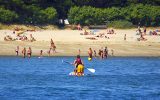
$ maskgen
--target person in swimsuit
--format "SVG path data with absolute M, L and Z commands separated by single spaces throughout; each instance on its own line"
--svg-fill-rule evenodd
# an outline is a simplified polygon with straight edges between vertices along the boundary
M 52 49 L 54 54 L 56 51 L 56 47 L 52 39 L 51 40 L 50 42 L 50 46 L 49 53 Z
M 94 57 L 96 58 L 97 57 L 96 52 L 96 50 L 94 50 Z
M 30 58 L 32 53 L 31 47 L 30 46 L 27 52 L 28 57 Z
M 108 50 L 106 46 L 103 52 L 103 58 L 107 58 L 108 56 Z
M 43 55 L 43 50 L 40 50 L 40 57 L 44 56 Z
M 99 54 L 99 58 L 103 59 L 103 50 L 99 49 L 98 56 Z
M 146 31 L 147 31 L 145 26 L 144 29 L 144 35 L 146 35 Z
M 22 51 L 23 58 L 25 58 L 26 54 L 26 48 L 24 47 Z
M 80 55 L 77 55 L 77 58 L 75 59 L 73 64 L 75 65 L 75 70 L 74 68 L 75 75 L 83 75 L 84 73 L 84 68 L 83 64 L 84 66 L 82 59 L 81 61 Z
M 16 56 L 20 55 L 19 54 L 19 46 L 17 46 L 16 50 L 15 48 Z
M 93 52 L 91 48 L 89 48 L 88 53 L 89 57 L 88 58 L 92 59 L 92 56 Z

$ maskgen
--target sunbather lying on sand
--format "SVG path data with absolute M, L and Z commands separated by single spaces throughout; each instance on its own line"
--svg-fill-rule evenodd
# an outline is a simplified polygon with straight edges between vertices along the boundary
M 94 40 L 98 40 L 94 37 L 87 37 L 86 39 Z
M 8 35 L 4 37 L 4 41 L 13 41 L 14 39 L 10 36 Z

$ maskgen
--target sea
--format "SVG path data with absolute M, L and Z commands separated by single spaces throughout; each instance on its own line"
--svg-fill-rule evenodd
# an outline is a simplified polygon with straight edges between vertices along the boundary
M 40 58 L 36 57 L 27 58 L 17 57 L 11 57 L 9 56 L 5 57 L 1 56 L 0 59 L 0 100 L 160 100 L 160 57 L 110 57 L 106 59 L 93 58 L 92 61 L 88 61 L 87 57 L 82 57 L 85 67 L 85 76 L 80 77 L 76 76 L 69 76 L 69 73 L 74 70 L 74 66 L 66 62 L 72 63 L 76 57 L 44 57 Z M 87 68 L 95 69 L 95 73 L 90 72 Z

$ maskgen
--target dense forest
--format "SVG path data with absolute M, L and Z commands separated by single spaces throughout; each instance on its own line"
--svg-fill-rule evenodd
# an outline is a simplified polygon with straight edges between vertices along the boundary
M 27 24 L 57 24 L 58 19 L 68 19 L 71 24 L 77 24 L 79 23 L 83 25 L 96 25 L 107 24 L 112 26 L 117 25 L 124 25 L 123 27 L 127 26 L 125 27 L 141 24 L 139 25 L 150 26 L 160 26 L 160 0 L 0 0 L 0 22 L 3 23 L 8 24 L 12 23 Z

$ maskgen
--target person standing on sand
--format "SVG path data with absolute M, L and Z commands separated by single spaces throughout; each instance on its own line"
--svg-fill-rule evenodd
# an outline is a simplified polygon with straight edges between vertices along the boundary
M 20 55 L 19 54 L 19 46 L 17 46 L 16 50 L 15 48 L 16 56 Z
M 114 55 L 114 50 L 112 48 L 111 53 L 113 57 Z
M 51 50 L 47 51 L 49 57 L 50 55 L 50 51 Z
M 108 56 L 108 50 L 106 46 L 103 52 L 103 58 L 107 58 Z
M 92 57 L 93 52 L 91 48 L 89 48 L 88 53 L 89 57 L 87 57 L 91 60 L 93 56 Z
M 81 53 L 80 48 L 78 51 L 78 55 L 82 54 Z
M 52 39 L 51 38 L 50 44 L 50 48 L 49 53 L 52 49 L 53 53 L 56 53 L 56 47 Z
M 126 33 L 124 36 L 124 40 L 126 40 Z
M 102 51 L 100 48 L 98 54 L 101 59 Z
M 144 29 L 144 35 L 146 35 L 146 31 L 147 31 L 145 26 Z
M 82 30 L 81 25 L 79 23 L 77 26 L 77 30 Z
M 101 50 L 100 58 L 103 59 L 104 57 L 104 52 L 105 51 Z
M 26 54 L 26 48 L 24 47 L 22 51 L 23 58 L 25 58 Z
M 32 53 L 31 47 L 30 46 L 27 52 L 28 57 L 30 58 Z
M 96 58 L 97 57 L 96 54 L 96 50 L 94 50 L 94 57 Z
M 43 50 L 40 50 L 40 57 L 43 57 Z

